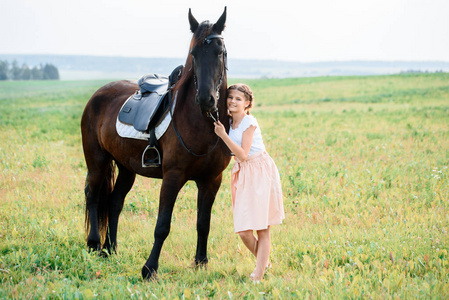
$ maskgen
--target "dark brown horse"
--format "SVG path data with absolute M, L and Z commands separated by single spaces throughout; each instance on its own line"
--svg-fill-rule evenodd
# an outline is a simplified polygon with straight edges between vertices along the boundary
M 226 104 L 226 51 L 221 34 L 225 26 L 226 8 L 215 25 L 206 21 L 199 24 L 189 10 L 190 29 L 193 33 L 188 56 L 180 78 L 172 90 L 172 94 L 177 95 L 176 105 L 174 109 L 172 123 L 166 132 L 158 141 L 162 155 L 162 166 L 154 168 L 143 168 L 141 158 L 148 142 L 120 137 L 116 131 L 116 121 L 119 111 L 125 100 L 139 88 L 136 83 L 124 80 L 110 83 L 96 91 L 85 107 L 81 122 L 82 139 L 85 158 L 88 170 L 86 190 L 86 221 L 87 245 L 92 250 L 102 250 L 106 253 L 116 252 L 118 219 L 123 207 L 125 197 L 133 185 L 136 174 L 148 177 L 163 179 L 160 194 L 158 217 L 154 233 L 154 244 L 150 255 L 142 269 L 142 278 L 149 278 L 157 272 L 159 258 L 162 246 L 169 233 L 173 209 L 178 193 L 187 181 L 192 180 L 196 182 L 198 188 L 197 211 L 197 248 L 195 258 L 196 265 L 207 264 L 207 243 L 210 227 L 211 209 L 222 180 L 222 173 L 229 163 L 230 159 L 227 148 L 220 140 L 218 144 L 210 114 L 218 111 L 219 118 L 223 124 L 229 125 Z M 114 184 L 116 166 L 119 171 Z

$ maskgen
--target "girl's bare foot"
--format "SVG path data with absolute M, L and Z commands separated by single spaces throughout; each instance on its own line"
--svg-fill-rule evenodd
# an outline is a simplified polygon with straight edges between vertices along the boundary
M 255 273 L 251 273 L 250 278 L 253 282 L 255 284 L 261 283 L 260 282 L 263 276 L 259 278 L 255 276 L 257 275 L 253 274 Z

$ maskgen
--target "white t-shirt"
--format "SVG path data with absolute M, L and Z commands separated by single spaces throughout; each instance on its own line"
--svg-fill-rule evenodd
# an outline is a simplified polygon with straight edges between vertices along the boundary
M 232 126 L 230 127 L 229 136 L 234 142 L 240 146 L 242 146 L 242 133 L 246 130 L 252 125 L 256 127 L 253 138 L 252 144 L 248 155 L 251 156 L 251 155 L 266 150 L 264 145 L 260 128 L 256 118 L 251 115 L 245 115 L 238 127 L 235 129 L 232 128 Z

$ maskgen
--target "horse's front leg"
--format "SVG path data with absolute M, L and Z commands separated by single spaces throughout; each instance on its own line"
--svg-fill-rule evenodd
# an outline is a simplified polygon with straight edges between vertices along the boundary
M 148 279 L 152 277 L 157 273 L 158 267 L 158 262 L 163 244 L 170 231 L 173 208 L 178 194 L 180 190 L 186 181 L 182 175 L 174 172 L 168 173 L 165 173 L 161 188 L 160 195 L 159 208 L 158 217 L 154 233 L 154 244 L 150 255 L 142 269 L 142 276 L 144 279 Z
M 219 176 L 213 179 L 208 178 L 207 180 L 201 181 L 196 181 L 198 188 L 198 197 L 197 224 L 197 233 L 198 237 L 197 242 L 197 248 L 195 258 L 195 262 L 196 266 L 200 266 L 208 264 L 207 251 L 207 247 L 208 239 L 210 228 L 211 214 L 212 206 L 215 200 L 216 195 L 222 181 L 222 173 Z

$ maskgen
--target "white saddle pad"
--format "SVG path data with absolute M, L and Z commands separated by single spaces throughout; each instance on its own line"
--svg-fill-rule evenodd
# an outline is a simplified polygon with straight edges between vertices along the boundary
M 150 136 L 150 134 L 143 133 L 139 131 L 138 131 L 131 125 L 130 125 L 120 122 L 117 117 L 116 126 L 116 128 L 118 135 L 124 138 L 130 138 L 142 140 L 149 140 Z M 170 113 L 167 113 L 164 118 L 162 122 L 155 128 L 155 134 L 157 139 L 159 140 L 163 135 L 166 131 L 171 121 L 171 117 Z
M 131 125 L 126 124 L 119 121 L 117 116 L 116 124 L 116 128 L 118 135 L 124 138 L 129 138 L 143 140 L 149 140 L 150 134 L 143 133 L 137 130 Z M 159 140 L 163 136 L 167 129 L 170 124 L 172 118 L 170 112 L 167 112 L 164 117 L 160 124 L 156 126 L 155 131 L 156 139 Z M 176 95 L 173 104 L 173 111 L 176 104 Z M 125 102 L 123 105 L 126 105 L 126 100 Z

